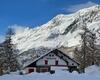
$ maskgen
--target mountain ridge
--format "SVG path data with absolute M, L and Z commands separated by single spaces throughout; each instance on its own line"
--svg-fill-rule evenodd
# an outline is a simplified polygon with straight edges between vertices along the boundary
M 82 28 L 86 23 L 87 28 L 88 28 L 94 32 L 94 34 L 95 32 L 97 37 L 96 41 L 98 46 L 100 38 L 99 35 L 100 37 L 100 5 L 98 5 L 88 8 L 83 9 L 71 14 L 66 15 L 62 14 L 58 15 L 45 24 L 38 27 L 31 29 L 33 28 L 24 28 L 17 30 L 15 30 L 16 34 L 12 36 L 12 42 L 17 46 L 17 50 L 18 48 L 21 54 L 22 53 L 31 49 L 33 49 L 37 50 L 43 47 L 44 48 L 52 49 L 55 48 L 60 48 L 61 46 L 68 47 L 78 46 L 81 45 L 81 38 L 80 33 L 84 32 L 83 31 Z

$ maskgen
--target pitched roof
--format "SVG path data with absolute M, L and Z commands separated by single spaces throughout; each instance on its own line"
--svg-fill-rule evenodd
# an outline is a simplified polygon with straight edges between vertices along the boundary
M 23 65 L 24 68 L 33 63 L 39 60 L 47 55 L 51 52 L 55 50 L 59 51 L 61 53 L 69 59 L 78 64 L 79 66 L 79 63 L 74 60 L 67 55 L 65 54 L 61 51 L 57 49 L 53 49 L 48 52 L 37 58 L 30 62 L 26 65 Z
M 44 54 L 39 57 L 35 58 L 33 61 L 29 62 L 28 63 L 23 65 L 23 68 L 26 67 L 36 61 L 40 59 L 48 54 L 52 51 L 56 49 L 53 49 Z

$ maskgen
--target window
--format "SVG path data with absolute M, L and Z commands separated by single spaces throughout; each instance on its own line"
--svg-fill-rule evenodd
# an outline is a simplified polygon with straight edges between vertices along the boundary
M 54 54 L 51 54 L 48 56 L 53 57 L 54 57 Z
M 51 53 L 49 56 L 51 57 Z
M 74 63 L 72 63 L 72 66 L 74 66 Z
M 63 58 L 63 56 L 60 57 Z
M 53 57 L 54 57 L 53 53 L 52 56 Z
M 55 65 L 58 65 L 58 60 L 56 60 L 55 63 Z
M 45 65 L 49 64 L 48 63 L 47 59 L 46 61 L 45 59 Z

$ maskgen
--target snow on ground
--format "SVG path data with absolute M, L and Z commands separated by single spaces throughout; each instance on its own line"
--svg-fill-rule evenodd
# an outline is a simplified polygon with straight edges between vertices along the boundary
M 100 66 L 99 68 L 96 66 L 91 66 L 87 68 L 86 69 L 86 74 L 91 75 L 95 76 L 93 75 L 98 76 L 100 77 Z
M 26 75 L 21 75 L 15 74 L 5 75 L 0 77 L 0 80 L 100 80 L 100 68 L 96 66 L 90 66 L 92 67 L 88 67 L 86 70 L 86 73 L 84 74 L 79 74 L 76 72 L 70 73 L 66 71 L 63 71 L 59 70 L 54 73 L 56 74 L 51 74 L 47 72 L 48 73 L 33 73 Z

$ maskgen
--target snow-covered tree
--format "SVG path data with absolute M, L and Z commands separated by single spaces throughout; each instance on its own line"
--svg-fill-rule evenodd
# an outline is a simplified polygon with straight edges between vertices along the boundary
M 2 70 L 1 69 L 1 73 L 3 69 L 3 71 L 8 72 L 15 71 L 19 69 L 19 64 L 17 60 L 18 49 L 17 51 L 14 44 L 13 45 L 11 40 L 13 40 L 11 38 L 14 33 L 12 28 L 9 28 L 6 34 L 6 36 L 5 40 L 0 46 L 0 66 Z
M 19 66 L 16 56 L 17 58 L 18 52 L 15 48 L 15 45 L 11 43 L 13 42 L 11 41 L 11 39 L 12 41 L 11 36 L 14 35 L 13 29 L 11 28 L 9 28 L 6 34 L 6 38 L 4 44 L 5 51 L 6 55 L 5 53 L 7 61 L 7 67 L 8 65 L 7 70 L 10 71 L 14 71 L 18 69 Z
M 82 41 L 82 44 L 80 48 L 76 48 L 75 51 L 75 55 L 76 61 L 77 59 L 80 63 L 80 67 L 82 71 L 83 69 L 83 72 L 85 72 L 85 68 L 88 66 L 95 64 L 96 59 L 95 58 L 96 49 L 95 46 L 95 41 L 96 35 L 91 31 L 86 27 L 88 26 L 83 26 L 83 30 L 85 31 L 81 34 Z
M 3 73 L 5 60 L 5 53 L 4 55 L 5 51 L 3 44 L 1 42 L 0 47 L 0 75 L 4 74 Z

